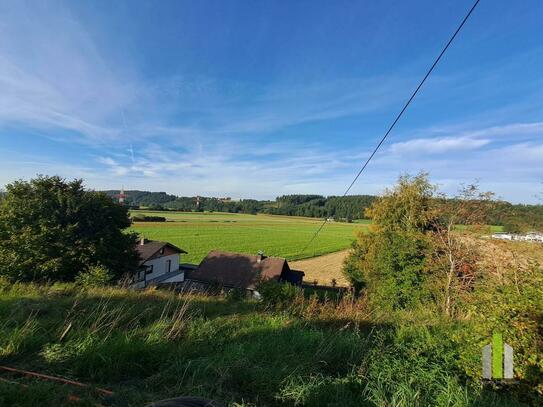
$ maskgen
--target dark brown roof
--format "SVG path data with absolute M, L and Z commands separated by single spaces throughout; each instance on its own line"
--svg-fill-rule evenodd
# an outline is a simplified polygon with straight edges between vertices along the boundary
M 140 266 L 144 263 L 165 247 L 169 247 L 178 253 L 187 253 L 187 252 L 167 242 L 155 241 L 145 241 L 145 244 L 141 245 L 139 242 L 136 247 L 136 251 L 139 253 L 140 261 Z
M 195 280 L 211 283 L 215 283 L 230 287 L 235 287 L 253 289 L 260 279 L 279 279 L 285 266 L 288 268 L 288 264 L 284 258 L 264 257 L 258 262 L 259 256 L 219 251 L 211 251 L 200 264 L 197 270 L 191 272 L 189 278 Z

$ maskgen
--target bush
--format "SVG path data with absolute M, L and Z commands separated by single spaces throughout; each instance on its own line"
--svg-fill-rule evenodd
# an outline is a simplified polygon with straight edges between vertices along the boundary
M 138 255 L 135 249 L 136 235 L 125 231 L 130 225 L 127 208 L 112 201 L 106 194 L 85 190 L 82 180 L 67 181 L 59 177 L 39 176 L 29 181 L 16 181 L 6 186 L 7 193 L 0 203 L 0 274 L 14 281 L 73 281 L 78 272 L 84 269 L 90 264 L 101 263 L 118 277 L 133 270 L 138 265 Z
M 260 282 L 256 290 L 261 294 L 263 302 L 267 305 L 275 305 L 290 304 L 301 291 L 301 289 L 289 283 L 284 283 L 270 280 Z
M 113 279 L 113 275 L 107 268 L 102 265 L 97 265 L 89 267 L 87 270 L 81 272 L 77 275 L 75 279 L 77 284 L 86 287 L 105 286 Z
M 344 265 L 343 272 L 357 290 L 365 288 L 373 304 L 381 308 L 403 309 L 413 307 L 428 295 L 426 284 L 427 275 L 426 266 L 426 254 L 429 247 L 429 243 L 424 234 L 417 232 L 380 231 L 373 233 L 360 235 Z
M 237 288 L 232 288 L 234 289 L 230 289 L 225 292 L 225 299 L 230 302 L 238 302 L 242 301 L 247 298 L 247 294 L 246 290 Z
M 8 291 L 12 285 L 10 281 L 7 277 L 1 276 L 0 277 L 0 293 L 3 293 L 4 291 Z
M 166 222 L 166 218 L 161 216 L 151 216 L 139 215 L 141 216 L 136 216 L 132 217 L 132 221 L 135 222 Z

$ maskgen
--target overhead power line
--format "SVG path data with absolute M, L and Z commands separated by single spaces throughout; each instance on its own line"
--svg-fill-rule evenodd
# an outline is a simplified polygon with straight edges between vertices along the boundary
M 390 126 L 361 168 L 356 175 L 342 196 L 345 197 L 349 192 L 375 155 L 385 141 L 417 94 L 430 75 L 454 40 L 469 18 L 481 0 L 476 0 L 457 28 L 426 73 L 418 85 L 395 118 Z M 318 235 L 329 219 L 326 218 L 306 245 L 303 250 L 303 253 Z

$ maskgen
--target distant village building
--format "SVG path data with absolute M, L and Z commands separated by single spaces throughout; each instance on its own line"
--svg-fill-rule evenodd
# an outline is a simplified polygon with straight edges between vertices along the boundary
M 136 248 L 140 258 L 139 267 L 134 277 L 132 288 L 144 288 L 151 284 L 170 283 L 184 282 L 184 270 L 180 268 L 180 255 L 188 253 L 187 252 L 167 242 L 152 241 L 142 238 Z
M 543 243 L 543 233 L 539 232 L 529 232 L 524 235 L 524 240 L 528 241 L 539 242 Z
M 539 232 L 529 232 L 525 234 L 520 234 L 501 232 L 496 233 L 492 234 L 492 238 L 496 239 L 516 241 L 523 241 L 543 243 L 543 233 Z
M 507 240 L 513 240 L 513 235 L 509 233 L 503 232 L 497 232 L 492 234 L 492 238 L 496 239 Z
M 306 274 L 301 271 L 291 270 L 286 259 L 274 257 L 267 257 L 262 254 L 252 255 L 219 251 L 215 250 L 210 252 L 203 260 L 198 267 L 186 277 L 192 283 L 217 286 L 229 289 L 242 289 L 247 290 L 258 296 L 256 290 L 258 283 L 262 280 L 271 280 L 287 282 L 298 285 L 302 284 L 303 276 Z

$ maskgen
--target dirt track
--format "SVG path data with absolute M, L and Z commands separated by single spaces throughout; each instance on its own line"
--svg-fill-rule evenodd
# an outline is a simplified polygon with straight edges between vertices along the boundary
M 347 250 L 337 252 L 304 260 L 289 262 L 290 267 L 293 269 L 305 271 L 304 282 L 310 283 L 316 280 L 322 285 L 331 285 L 331 280 L 336 279 L 338 286 L 348 286 L 348 282 L 342 274 L 341 271 L 344 259 L 345 259 L 349 251 Z

